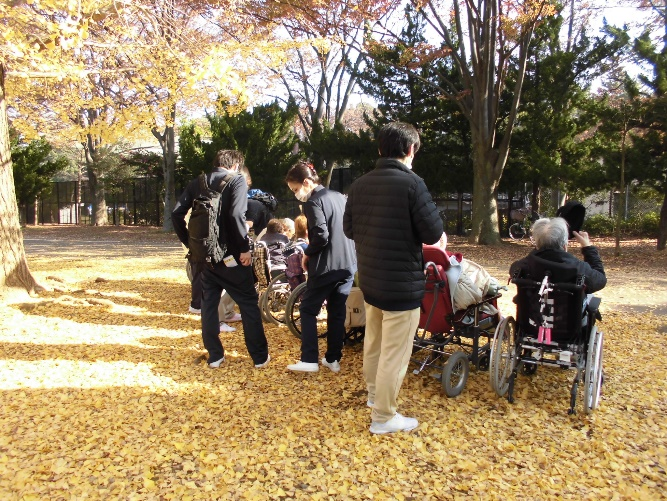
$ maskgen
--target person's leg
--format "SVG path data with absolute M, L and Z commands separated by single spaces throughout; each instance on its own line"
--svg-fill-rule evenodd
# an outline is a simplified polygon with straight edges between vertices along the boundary
M 406 374 L 408 365 L 412 351 L 414 336 L 419 323 L 419 308 L 411 310 L 394 312 L 383 311 L 381 352 L 379 358 L 375 383 L 375 397 L 372 418 L 374 422 L 384 423 L 390 419 L 396 414 L 397 406 L 397 397 L 404 378 Z
M 333 289 L 329 294 L 327 298 L 327 350 L 325 356 L 326 361 L 331 363 L 341 360 L 345 334 L 346 303 L 352 284 L 353 276 L 347 280 L 336 283 Z
M 382 336 L 382 323 L 383 311 L 367 303 L 364 303 L 366 315 L 366 319 L 363 349 L 363 372 L 367 387 L 368 393 L 368 402 L 372 404 L 375 400 L 376 388 L 376 377 L 381 350 Z
M 301 336 L 301 361 L 307 363 L 319 363 L 319 354 L 317 324 L 317 317 L 321 310 L 324 301 L 335 284 L 334 283 L 312 288 L 309 284 L 306 288 L 301 299 L 300 306 Z
M 199 310 L 201 309 L 202 290 L 202 285 L 201 276 L 204 265 L 201 263 L 191 263 L 191 272 L 192 276 L 191 285 L 191 301 L 190 306 L 192 309 Z
M 253 275 L 251 267 L 241 265 L 229 268 L 225 267 L 223 263 L 217 266 L 222 267 L 221 274 L 223 287 L 231 297 L 238 305 L 241 313 L 246 347 L 255 365 L 264 363 L 269 359 L 268 346 L 258 304 L 258 295 L 254 285 Z
M 216 272 L 205 266 L 201 274 L 201 287 L 202 291 L 201 302 L 201 308 L 202 336 L 204 345 L 209 353 L 208 363 L 216 362 L 224 357 L 224 350 L 219 337 L 220 330 L 219 325 L 218 306 L 220 297 L 223 287 L 220 282 L 220 278 Z
M 227 292 L 223 290 L 218 309 L 219 317 L 223 322 L 227 322 L 234 318 L 235 312 L 234 308 L 236 303 Z

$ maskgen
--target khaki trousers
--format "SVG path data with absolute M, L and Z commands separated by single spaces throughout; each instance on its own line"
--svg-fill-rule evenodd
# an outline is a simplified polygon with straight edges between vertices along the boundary
M 384 311 L 365 302 L 366 314 L 366 323 L 364 341 L 364 352 L 363 369 L 368 391 L 368 399 L 374 404 L 371 416 L 373 421 L 382 423 L 387 421 L 395 415 L 397 410 L 397 397 L 404 378 L 406 374 L 412 350 L 414 336 L 418 326 L 419 318 L 419 308 L 406 311 Z
M 223 290 L 219 304 L 218 308 L 218 312 L 220 321 L 224 322 L 228 318 L 234 315 L 235 311 L 234 308 L 236 304 L 229 294 L 224 290 Z

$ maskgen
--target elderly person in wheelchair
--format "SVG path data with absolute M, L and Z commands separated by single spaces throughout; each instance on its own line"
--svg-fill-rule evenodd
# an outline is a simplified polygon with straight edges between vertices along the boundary
M 565 282 L 572 281 L 577 276 L 583 276 L 587 295 L 603 289 L 606 284 L 606 278 L 603 265 L 598 249 L 590 244 L 587 232 L 572 231 L 573 239 L 580 244 L 583 257 L 583 262 L 567 251 L 569 230 L 566 220 L 557 216 L 556 218 L 542 218 L 536 221 L 532 228 L 533 239 L 536 247 L 528 256 L 513 263 L 510 268 L 510 277 L 531 278 L 535 280 L 542 280 L 545 269 L 554 269 L 554 275 L 550 278 L 555 282 Z
M 524 258 L 513 263 L 510 268 L 511 281 L 518 287 L 514 301 L 517 306 L 516 320 L 512 317 L 504 318 L 497 328 L 491 353 L 490 374 L 491 384 L 499 396 L 506 395 L 512 403 L 515 380 L 519 372 L 528 375 L 534 374 L 538 365 L 548 365 L 577 370 L 570 392 L 570 413 L 574 413 L 578 386 L 584 384 L 584 410 L 587 414 L 597 407 L 603 378 L 602 361 L 602 333 L 595 325 L 595 320 L 600 319 L 599 310 L 600 299 L 593 296 L 594 292 L 601 290 L 606 284 L 604 268 L 597 248 L 591 245 L 587 233 L 582 231 L 570 231 L 565 218 L 541 218 L 534 223 L 532 230 L 536 249 Z M 581 246 L 583 261 L 567 252 L 569 235 Z

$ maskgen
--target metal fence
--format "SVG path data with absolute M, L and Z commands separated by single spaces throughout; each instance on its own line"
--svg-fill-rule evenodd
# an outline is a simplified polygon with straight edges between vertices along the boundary
M 163 197 L 164 190 L 160 178 L 134 178 L 106 194 L 108 224 L 162 226 L 164 206 Z M 92 224 L 92 194 L 87 181 L 54 182 L 50 194 L 39 201 L 35 207 L 19 206 L 21 224 Z M 641 198 L 630 192 L 622 202 L 617 194 L 606 192 L 582 200 L 587 210 L 587 216 L 595 214 L 612 214 L 617 210 L 622 210 L 626 218 L 651 212 L 659 212 L 661 204 Z M 446 233 L 454 235 L 466 235 L 472 228 L 472 195 L 468 193 L 458 194 L 447 194 L 434 198 L 444 222 Z M 511 222 L 510 213 L 513 209 L 524 207 L 530 197 L 530 193 L 517 193 L 510 199 L 507 194 L 500 194 L 497 202 L 501 235 L 506 235 Z M 279 200 L 276 217 L 296 217 L 301 211 L 301 203 L 292 197 Z M 558 193 L 545 188 L 540 195 L 540 213 L 549 216 L 555 215 Z M 336 180 L 343 185 L 349 184 L 350 180 Z M 177 197 L 182 188 L 177 187 Z
M 86 225 L 92 223 L 93 198 L 88 181 L 53 182 L 51 193 L 38 201 L 36 208 L 23 206 L 19 207 L 20 219 L 22 224 L 78 224 Z M 108 224 L 161 226 L 162 222 L 163 208 L 163 187 L 161 181 L 156 178 L 135 178 L 128 181 L 121 186 L 106 194 Z

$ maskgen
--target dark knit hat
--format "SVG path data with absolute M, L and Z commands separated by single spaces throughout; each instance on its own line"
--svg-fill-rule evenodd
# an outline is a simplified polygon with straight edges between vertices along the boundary
M 572 232 L 575 231 L 579 232 L 582 228 L 585 217 L 585 207 L 579 202 L 571 199 L 558 209 L 555 216 L 565 219 L 569 227 L 569 239 L 573 238 Z

